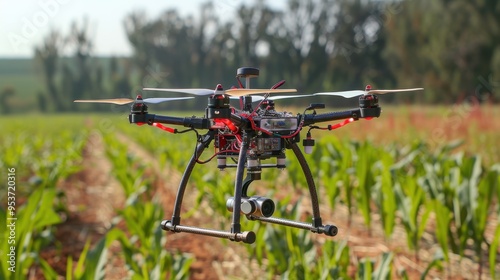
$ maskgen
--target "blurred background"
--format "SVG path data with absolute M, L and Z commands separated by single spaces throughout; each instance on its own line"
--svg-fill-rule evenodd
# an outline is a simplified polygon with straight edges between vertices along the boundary
M 4 114 L 20 112 L 62 112 L 110 108 L 76 106 L 71 101 L 75 99 L 135 96 L 144 87 L 196 87 L 211 88 L 220 82 L 227 88 L 235 84 L 235 70 L 244 65 L 262 69 L 256 86 L 268 87 L 282 79 L 287 80 L 287 87 L 296 88 L 302 93 L 354 89 L 362 89 L 367 84 L 372 84 L 374 88 L 425 87 L 425 92 L 386 96 L 385 102 L 402 101 L 421 104 L 451 104 L 465 100 L 482 103 L 499 101 L 495 94 L 500 86 L 500 10 L 497 1 L 334 1 L 325 0 L 290 1 L 168 1 L 160 3 L 152 1 L 128 1 L 86 2 L 70 0 L 47 0 L 28 3 L 3 2 L 0 11 L 2 20 L 0 46 L 0 112 Z M 335 104 L 345 101 L 340 98 Z

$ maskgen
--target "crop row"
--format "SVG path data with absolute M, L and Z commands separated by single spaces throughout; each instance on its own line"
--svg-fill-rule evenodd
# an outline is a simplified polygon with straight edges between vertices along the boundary
M 1 203 L 0 212 L 0 240 L 0 279 L 23 279 L 32 272 L 34 266 L 40 267 L 44 273 L 52 270 L 47 261 L 40 257 L 40 253 L 46 246 L 54 242 L 56 225 L 63 222 L 62 214 L 68 210 L 64 204 L 64 193 L 56 187 L 59 180 L 65 178 L 79 170 L 83 146 L 88 132 L 85 128 L 75 128 L 74 123 L 77 119 L 73 117 L 68 118 L 52 117 L 44 120 L 32 120 L 28 122 L 13 118 L 3 119 L 1 126 L 4 132 L 0 138 L 0 162 L 1 174 L 10 169 L 15 169 L 15 186 L 0 194 Z M 7 180 L 2 180 L 2 190 L 7 190 Z M 10 223 L 7 231 L 7 218 L 14 218 L 15 223 Z M 9 203 L 7 208 L 7 193 Z
M 494 222 L 500 213 L 498 205 L 500 198 L 500 165 L 484 166 L 479 156 L 462 153 L 451 153 L 461 142 L 452 142 L 432 152 L 423 142 L 416 142 L 404 147 L 376 147 L 367 143 L 343 142 L 333 137 L 324 137 L 311 157 L 312 161 L 321 163 L 316 171 L 332 207 L 340 200 L 350 206 L 356 205 L 363 216 L 367 226 L 372 227 L 371 215 L 374 211 L 380 215 L 385 236 L 390 237 L 393 232 L 396 221 L 400 220 L 406 232 L 408 247 L 414 249 L 418 261 L 419 242 L 431 216 L 436 220 L 433 233 L 443 252 L 445 261 L 449 260 L 448 251 L 464 257 L 468 244 L 473 244 L 474 258 L 479 264 L 479 270 L 481 274 L 484 255 L 489 255 L 490 275 L 495 276 L 495 267 L 497 263 L 498 241 L 500 237 L 500 225 L 496 225 L 495 233 L 488 239 L 485 232 L 488 224 Z M 327 190 L 336 189 L 333 193 Z
M 431 149 L 423 142 L 381 147 L 369 143 L 343 140 L 330 136 L 322 136 L 317 142 L 312 154 L 306 156 L 317 181 L 322 203 L 333 209 L 340 204 L 347 206 L 350 217 L 361 214 L 368 229 L 380 226 L 389 240 L 397 226 L 404 228 L 409 248 L 414 250 L 417 261 L 424 231 L 430 232 L 441 249 L 422 276 L 432 267 L 446 266 L 452 253 L 475 260 L 482 274 L 483 264 L 488 263 L 490 277 L 498 276 L 498 264 L 500 229 L 496 217 L 500 216 L 500 168 L 499 164 L 486 166 L 479 156 L 453 152 L 460 142 L 451 142 L 438 149 Z M 55 276 L 54 271 L 38 253 L 47 245 L 54 242 L 55 225 L 63 221 L 58 213 L 65 211 L 60 199 L 64 194 L 55 187 L 58 181 L 79 170 L 83 147 L 90 129 L 75 126 L 82 119 L 66 118 L 47 122 L 35 121 L 26 124 L 12 120 L 4 126 L 6 133 L 0 139 L 0 166 L 3 170 L 14 165 L 18 171 L 21 200 L 15 216 L 21 221 L 16 229 L 17 257 L 24 260 L 13 275 L 6 268 L 7 236 L 2 234 L 0 278 L 17 279 L 26 274 L 36 263 L 48 278 Z M 116 139 L 113 133 L 100 132 L 107 147 L 106 153 L 113 166 L 113 174 L 120 183 L 126 196 L 126 205 L 117 214 L 113 227 L 99 243 L 86 246 L 76 265 L 68 258 L 66 277 L 80 279 L 93 275 L 103 276 L 109 247 L 113 241 L 118 241 L 122 249 L 121 255 L 132 278 L 187 277 L 192 259 L 182 254 L 170 254 L 165 251 L 166 235 L 158 228 L 158 222 L 165 217 L 144 171 L 147 163 L 133 156 L 127 146 Z M 292 278 L 317 279 L 332 277 L 355 278 L 394 275 L 393 259 L 396 252 L 383 254 L 377 263 L 368 258 L 352 263 L 352 252 L 346 243 L 327 239 L 318 251 L 308 232 L 244 221 L 243 227 L 254 230 L 258 235 L 256 243 L 244 246 L 267 273 L 269 278 L 279 275 Z M 117 124 L 114 131 L 122 131 L 156 157 L 161 168 L 173 168 L 182 172 L 194 149 L 196 135 L 191 132 L 180 135 L 167 134 L 153 128 Z M 233 172 L 220 172 L 212 162 L 205 166 L 198 166 L 192 175 L 190 187 L 196 190 L 196 211 L 203 210 L 203 201 L 208 201 L 216 216 L 230 217 L 225 204 L 234 189 Z M 267 189 L 269 198 L 283 188 L 288 190 L 289 195 L 277 202 L 276 216 L 297 219 L 300 201 L 291 200 L 303 191 L 305 182 L 299 166 L 290 152 L 287 162 L 286 176 L 281 176 L 276 169 L 264 175 L 258 190 Z M 279 176 L 280 187 L 265 181 Z M 5 220 L 7 213 L 1 204 L 0 219 Z M 229 219 L 222 218 L 216 221 L 225 228 Z M 373 214 L 380 216 L 381 223 L 373 224 Z M 405 278 L 405 271 L 399 271 L 400 277 Z M 210 147 L 203 156 L 210 157 Z M 355 275 L 347 269 L 354 266 Z M 1 231 L 7 233 L 2 222 Z
M 124 259 L 128 275 L 133 279 L 165 279 L 167 274 L 171 279 L 185 279 L 189 274 L 190 258 L 180 254 L 171 254 L 164 250 L 166 238 L 157 225 L 163 214 L 162 209 L 157 201 L 148 200 L 151 191 L 140 170 L 131 171 L 128 166 L 122 164 L 122 155 L 127 155 L 126 148 L 110 135 L 103 133 L 103 128 L 80 127 L 84 118 L 75 115 L 68 118 L 48 117 L 48 121 L 36 120 L 27 124 L 11 119 L 3 125 L 7 133 L 0 137 L 0 165 L 3 169 L 16 168 L 17 188 L 12 191 L 16 196 L 13 212 L 3 203 L 6 199 L 3 192 L 0 210 L 0 230 L 1 234 L 0 259 L 0 279 L 23 279 L 30 275 L 41 273 L 47 279 L 57 279 L 58 274 L 41 254 L 49 245 L 53 246 L 59 242 L 55 237 L 57 225 L 63 222 L 68 210 L 64 202 L 64 191 L 56 187 L 58 182 L 81 169 L 83 149 L 90 134 L 94 137 L 101 137 L 107 144 L 107 155 L 113 164 L 115 177 L 120 181 L 126 195 L 126 204 L 123 209 L 117 210 L 117 216 L 113 220 L 113 226 L 98 243 L 92 244 L 88 241 L 76 263 L 69 256 L 66 265 L 66 279 L 102 279 L 106 274 L 106 266 L 110 255 L 108 249 L 116 241 L 120 244 L 122 249 L 118 256 Z M 15 229 L 7 230 L 7 217 L 16 217 Z M 132 176 L 136 185 L 130 186 L 130 178 L 123 173 Z M 134 162 L 127 162 L 134 166 Z
M 498 273 L 498 245 L 500 238 L 500 226 L 495 222 L 500 213 L 498 202 L 500 198 L 500 165 L 485 166 L 480 156 L 452 152 L 462 143 L 458 141 L 450 142 L 436 149 L 430 149 L 423 141 L 416 141 L 405 146 L 395 144 L 385 147 L 379 147 L 367 142 L 345 141 L 333 136 L 324 136 L 319 139 L 312 154 L 307 156 L 314 174 L 318 178 L 319 190 L 323 198 L 321 203 L 328 204 L 333 210 L 338 203 L 346 204 L 350 215 L 361 214 L 368 229 L 374 227 L 372 218 L 375 213 L 380 216 L 382 230 L 387 238 L 391 238 L 396 226 L 400 225 L 405 229 L 408 247 L 414 251 L 416 260 L 419 261 L 419 250 L 424 232 L 428 231 L 433 235 L 441 251 L 432 265 L 447 265 L 450 253 L 473 259 L 478 265 L 479 274 L 482 273 L 486 255 L 490 275 L 494 278 Z M 135 133 L 128 134 L 160 158 L 162 163 L 182 171 L 194 148 L 196 138 L 192 135 L 188 136 L 165 134 L 158 130 L 145 131 L 139 135 L 134 127 Z M 203 168 L 202 172 L 193 172 L 191 179 L 193 186 L 198 189 L 198 205 L 204 199 L 209 198 L 210 206 L 221 215 L 227 215 L 225 202 L 232 193 L 234 184 L 232 174 L 227 172 L 219 172 L 213 164 Z M 290 153 L 287 158 L 288 182 L 297 193 L 307 184 L 298 164 Z M 263 249 L 267 246 L 258 244 L 251 250 L 271 252 Z M 274 177 L 278 171 L 271 171 Z M 269 191 L 278 191 L 275 187 Z M 175 146 L 168 143 L 175 141 Z

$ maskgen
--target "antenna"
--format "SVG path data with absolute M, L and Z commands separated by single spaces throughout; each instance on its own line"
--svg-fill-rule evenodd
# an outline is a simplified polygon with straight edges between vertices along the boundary
M 258 68 L 248 67 L 242 67 L 237 69 L 237 78 L 245 78 L 245 87 L 246 89 L 250 89 L 250 80 L 251 78 L 255 78 L 259 76 L 259 70 Z M 250 96 L 244 96 L 239 100 L 243 99 L 243 109 L 246 111 L 252 112 L 253 110 L 251 105 L 252 101 L 252 97 Z

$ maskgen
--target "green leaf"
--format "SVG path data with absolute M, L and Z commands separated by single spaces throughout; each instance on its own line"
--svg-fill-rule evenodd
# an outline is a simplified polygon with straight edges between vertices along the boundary
M 451 219 L 452 219 L 451 215 L 451 211 L 446 207 L 438 200 L 434 200 L 431 202 L 436 218 L 436 229 L 435 231 L 436 237 L 443 251 L 445 261 L 449 262 L 448 251 L 448 232 L 450 224 Z
M 372 280 L 373 276 L 373 261 L 369 258 L 363 258 L 359 264 L 358 267 L 357 279 L 361 280 Z
M 492 278 L 492 279 L 496 279 L 496 275 L 495 271 L 497 262 L 498 251 L 500 240 L 500 225 L 497 225 L 496 232 L 495 230 L 495 235 L 491 243 L 489 251 L 489 256 L 490 274 Z
M 66 280 L 72 280 L 73 278 L 73 259 L 71 255 L 67 257 L 66 274 Z
M 435 254 L 432 261 L 429 264 L 423 274 L 422 274 L 420 279 L 422 280 L 426 279 L 426 277 L 432 268 L 437 267 L 437 268 L 441 268 L 442 267 L 443 253 L 441 250 L 437 250 Z
M 90 239 L 88 239 L 79 257 L 79 259 L 75 268 L 74 275 L 76 279 L 81 279 L 85 272 L 85 267 L 84 267 L 87 256 L 90 246 Z M 71 261 L 72 263 L 72 258 Z
M 105 264 L 107 260 L 107 249 L 105 245 L 106 243 L 106 238 L 102 238 L 96 245 L 93 249 L 89 251 L 88 255 L 85 261 L 85 271 L 83 277 L 86 279 L 104 279 L 105 275 Z
M 391 279 L 393 253 L 384 252 L 382 256 L 381 261 L 376 269 L 373 274 L 373 280 L 380 280 Z
M 194 261 L 192 257 L 182 254 L 178 254 L 174 256 L 173 270 L 172 273 L 175 277 L 176 280 L 180 280 L 189 279 L 190 274 L 190 270 L 192 262 Z
M 42 270 L 43 276 L 44 274 L 45 279 L 57 279 L 58 275 L 56 271 L 42 258 L 39 259 L 39 260 Z

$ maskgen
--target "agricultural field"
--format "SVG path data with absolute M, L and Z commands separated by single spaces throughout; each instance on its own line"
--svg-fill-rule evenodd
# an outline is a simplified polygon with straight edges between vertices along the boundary
M 0 193 L 0 233 L 0 279 L 86 279 L 90 278 L 119 279 L 245 279 L 249 278 L 286 279 L 495 279 L 500 277 L 500 227 L 498 221 L 500 213 L 500 151 L 496 148 L 500 137 L 500 108 L 493 106 L 464 106 L 449 107 L 385 107 L 380 119 L 353 123 L 336 131 L 312 133 L 316 140 L 312 155 L 306 155 L 318 187 L 323 221 L 340 227 L 337 237 L 320 236 L 306 231 L 242 220 L 242 229 L 256 231 L 257 241 L 250 245 L 183 233 L 169 233 L 158 228 L 160 220 L 171 218 L 176 191 L 184 167 L 194 148 L 196 136 L 193 132 L 174 135 L 155 128 L 128 124 L 126 113 L 99 115 L 35 115 L 0 117 L 0 161 L 2 188 L 9 191 Z M 211 163 L 195 167 L 185 198 L 182 220 L 188 224 L 213 228 L 230 229 L 230 213 L 226 208 L 226 199 L 232 195 L 234 184 L 232 170 L 220 171 Z M 298 164 L 290 152 L 285 171 L 265 170 L 261 181 L 252 183 L 251 190 L 275 200 L 276 205 L 275 217 L 306 219 L 310 214 L 307 188 Z M 16 217 L 14 238 L 5 220 Z M 10 176 L 15 178 L 15 189 L 8 188 Z M 8 263 L 14 254 L 15 269 Z M 208 152 L 201 157 L 207 159 L 212 155 Z

